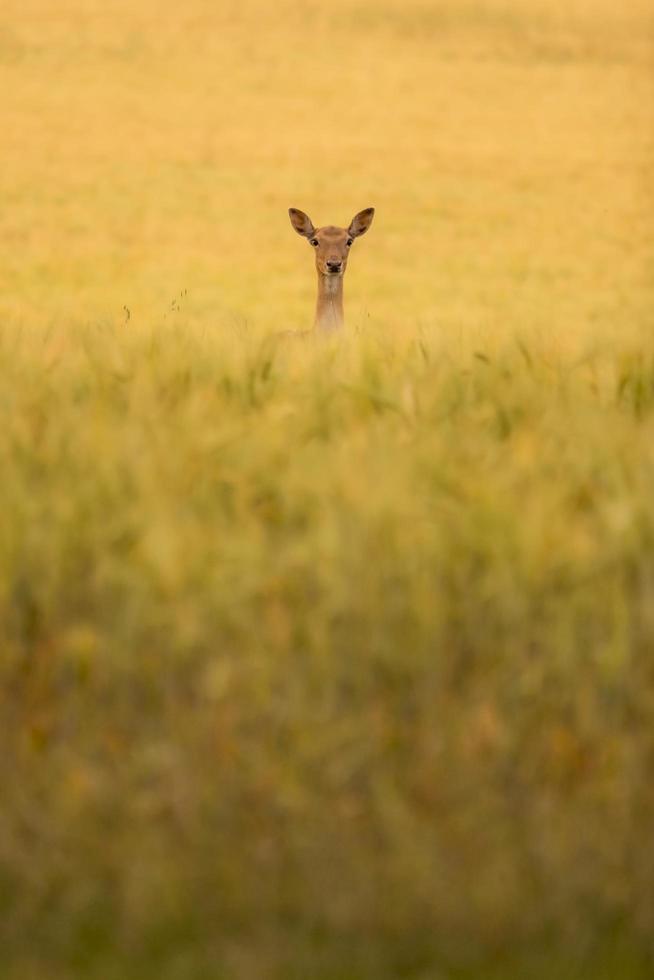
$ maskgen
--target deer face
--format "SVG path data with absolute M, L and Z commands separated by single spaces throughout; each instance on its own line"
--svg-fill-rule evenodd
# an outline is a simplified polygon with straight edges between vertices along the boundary
M 326 226 L 316 229 L 308 216 L 298 209 L 290 208 L 289 213 L 291 224 L 298 234 L 307 238 L 315 253 L 316 267 L 319 275 L 329 277 L 342 277 L 345 272 L 350 249 L 356 237 L 363 235 L 371 225 L 374 214 L 374 208 L 368 208 L 358 213 L 346 229 L 335 226 Z

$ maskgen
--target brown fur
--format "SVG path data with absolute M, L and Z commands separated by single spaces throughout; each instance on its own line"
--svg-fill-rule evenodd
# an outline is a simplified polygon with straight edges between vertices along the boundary
M 344 322 L 343 307 L 343 280 L 351 246 L 355 238 L 365 234 L 372 222 L 375 208 L 367 208 L 356 215 L 347 229 L 330 225 L 316 229 L 307 214 L 297 209 L 289 208 L 289 214 L 292 225 L 296 232 L 309 240 L 315 252 L 315 261 L 318 278 L 318 293 L 314 326 L 315 330 L 331 330 L 341 328 Z

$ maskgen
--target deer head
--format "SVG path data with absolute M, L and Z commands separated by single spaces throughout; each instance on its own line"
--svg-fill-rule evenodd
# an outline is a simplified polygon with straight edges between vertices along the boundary
M 302 211 L 291 207 L 289 213 L 291 223 L 296 232 L 307 239 L 315 251 L 316 268 L 320 276 L 343 276 L 346 270 L 349 253 L 355 238 L 360 237 L 370 228 L 374 215 L 374 208 L 368 208 L 358 213 L 347 228 L 328 225 L 320 228 L 315 228 L 309 216 Z

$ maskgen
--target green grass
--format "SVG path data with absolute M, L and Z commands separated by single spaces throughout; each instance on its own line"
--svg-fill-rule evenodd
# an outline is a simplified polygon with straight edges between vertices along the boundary
M 385 342 L 358 335 L 339 345 L 273 345 L 234 335 L 229 341 L 172 327 L 150 332 L 97 328 L 76 331 L 4 331 L 0 343 L 0 514 L 0 715 L 3 720 L 0 832 L 3 958 L 10 980 L 69 977 L 256 978 L 644 977 L 651 936 L 654 709 L 651 654 L 654 631 L 654 362 L 639 347 L 590 351 L 576 362 L 534 342 L 449 355 L 432 335 Z

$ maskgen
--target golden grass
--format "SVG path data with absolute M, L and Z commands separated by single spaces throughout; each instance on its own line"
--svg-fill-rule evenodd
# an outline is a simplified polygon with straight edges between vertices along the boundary
M 185 3 L 7 0 L 0 35 L 2 164 L 0 171 L 0 701 L 3 749 L 0 764 L 0 972 L 11 979 L 312 980 L 642 978 L 651 975 L 654 706 L 654 380 L 653 327 L 654 19 L 650 3 L 388 0 Z M 347 333 L 339 343 L 274 344 L 274 331 L 309 326 L 314 298 L 312 255 L 287 222 L 290 204 L 321 222 L 345 223 L 363 206 L 378 208 L 371 232 L 354 247 L 346 284 Z
M 223 331 L 245 322 L 258 330 L 307 324 L 314 288 L 309 257 L 289 231 L 286 207 L 302 207 L 322 222 L 346 222 L 354 211 L 372 202 L 378 209 L 375 233 L 354 256 L 348 284 L 350 319 L 355 323 L 430 325 L 450 339 L 463 331 L 479 336 L 536 326 L 563 341 L 571 335 L 633 329 L 635 304 L 652 302 L 644 280 L 651 234 L 652 123 L 651 18 L 648 3 L 633 1 L 618 12 L 606 4 L 457 4 L 345 3 L 269 4 L 250 0 L 237 4 L 127 4 L 16 4 L 0 47 L 8 93 L 3 109 L 2 313 L 21 322 L 120 320 L 124 303 L 138 322 L 159 322 L 181 290 L 188 290 L 183 312 L 188 324 Z

